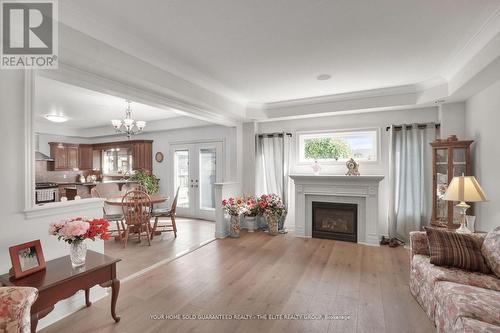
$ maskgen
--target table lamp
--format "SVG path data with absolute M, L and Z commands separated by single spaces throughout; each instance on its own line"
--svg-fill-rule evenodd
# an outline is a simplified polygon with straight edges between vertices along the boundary
M 455 206 L 460 209 L 461 218 L 460 220 L 461 226 L 455 231 L 459 233 L 473 233 L 467 228 L 466 217 L 466 210 L 471 207 L 465 202 L 478 202 L 487 201 L 486 196 L 476 179 L 472 176 L 461 176 L 454 177 L 448 187 L 444 195 L 444 200 L 451 201 L 459 201 L 459 203 Z

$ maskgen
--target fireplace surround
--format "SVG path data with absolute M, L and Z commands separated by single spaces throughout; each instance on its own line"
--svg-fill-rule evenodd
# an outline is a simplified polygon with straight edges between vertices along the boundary
M 300 237 L 313 237 L 312 232 L 312 202 L 348 203 L 357 205 L 357 242 L 364 244 L 378 246 L 379 244 L 378 222 L 379 216 L 378 210 L 379 182 L 385 178 L 379 175 L 359 176 L 327 175 L 322 175 L 316 176 L 309 174 L 291 174 L 290 177 L 293 180 L 295 193 L 294 199 L 295 217 L 295 236 Z

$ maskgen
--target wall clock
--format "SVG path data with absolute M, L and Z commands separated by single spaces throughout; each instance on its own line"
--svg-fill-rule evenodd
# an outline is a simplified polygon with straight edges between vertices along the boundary
M 155 156 L 156 161 L 159 163 L 160 163 L 164 160 L 164 156 L 163 153 L 159 152 L 157 152 Z

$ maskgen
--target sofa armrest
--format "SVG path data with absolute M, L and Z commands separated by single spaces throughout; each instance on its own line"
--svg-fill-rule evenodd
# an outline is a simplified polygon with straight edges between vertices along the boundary
M 0 287 L 0 332 L 15 332 L 28 333 L 31 329 L 31 319 L 30 312 L 32 304 L 35 302 L 38 296 L 38 291 L 36 288 L 26 287 Z
M 428 240 L 426 232 L 422 231 L 414 231 L 410 232 L 410 255 L 412 259 L 414 257 L 413 256 L 417 254 L 429 256 L 430 255 L 429 251 L 429 247 Z

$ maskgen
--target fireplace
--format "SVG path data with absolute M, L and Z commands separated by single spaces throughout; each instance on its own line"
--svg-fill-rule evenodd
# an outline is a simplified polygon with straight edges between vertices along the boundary
M 312 237 L 319 238 L 324 238 L 344 241 L 357 242 L 357 204 L 345 203 L 340 203 L 322 202 L 312 201 Z

